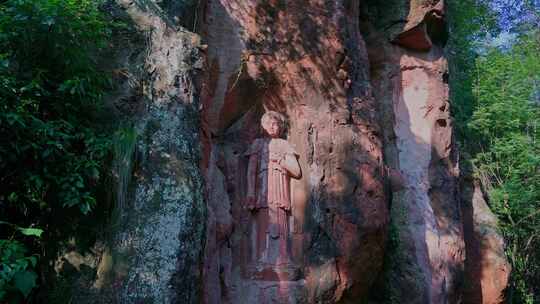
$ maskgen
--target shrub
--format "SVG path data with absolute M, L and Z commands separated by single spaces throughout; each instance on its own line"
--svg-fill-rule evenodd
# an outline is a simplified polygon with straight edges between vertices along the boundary
M 0 233 L 1 280 L 0 289 L 0 301 L 29 295 L 35 284 L 36 253 L 47 254 L 46 242 L 77 228 L 78 220 L 98 205 L 97 186 L 106 174 L 105 165 L 111 146 L 111 134 L 103 123 L 103 108 L 102 95 L 109 85 L 109 79 L 104 72 L 99 70 L 96 59 L 106 46 L 110 31 L 110 24 L 98 8 L 98 1 L 82 0 L 9 0 L 0 2 L 0 170 L 0 215 L 9 215 L 9 219 L 0 218 L 18 227 L 39 227 L 45 230 L 43 238 L 30 238 L 17 234 Z

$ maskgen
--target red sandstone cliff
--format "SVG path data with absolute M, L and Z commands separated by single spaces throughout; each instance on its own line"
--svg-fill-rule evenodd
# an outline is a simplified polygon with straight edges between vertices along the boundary
M 363 31 L 366 36 L 372 66 L 371 71 L 375 94 L 384 125 L 385 159 L 389 166 L 402 172 L 405 182 L 405 189 L 394 194 L 392 200 L 392 219 L 398 230 L 394 237 L 398 239 L 397 245 L 394 249 L 395 269 L 391 270 L 386 284 L 393 297 L 408 303 L 461 303 L 460 286 L 464 268 L 465 248 L 461 215 L 458 195 L 456 153 L 452 135 L 452 121 L 450 117 L 450 104 L 448 99 L 447 62 L 444 51 L 445 37 L 444 5 L 442 1 L 432 1 L 427 3 L 410 2 L 410 6 L 397 6 L 394 10 L 386 11 L 383 4 L 363 6 Z M 393 19 L 399 22 L 390 23 Z
M 140 163 L 134 173 L 133 193 L 128 194 L 122 226 L 113 235 L 108 255 L 97 268 L 96 282 L 87 284 L 93 293 L 79 295 L 80 303 L 224 303 L 434 303 L 500 303 L 510 270 L 503 254 L 504 245 L 479 189 L 460 177 L 449 102 L 444 1 L 366 0 L 204 0 L 190 6 L 181 1 L 116 0 L 116 10 L 125 10 L 125 16 L 146 40 L 144 45 L 127 44 L 121 66 L 136 76 L 120 83 L 127 89 L 112 99 L 121 104 L 134 103 L 139 139 L 136 147 Z M 290 211 L 287 217 L 287 263 L 276 263 L 259 254 L 269 242 L 264 235 L 268 219 L 247 205 L 249 155 L 254 140 L 264 136 L 259 120 L 267 110 L 282 113 L 288 122 L 283 138 L 292 146 L 302 171 L 301 178 L 291 180 Z M 97 292 L 108 296 L 99 299 Z
M 447 36 L 444 1 L 392 1 L 381 3 L 374 1 L 255 1 L 209 0 L 206 7 L 203 35 L 208 46 L 207 57 L 208 72 L 203 95 L 203 118 L 205 125 L 204 163 L 210 212 L 205 268 L 205 302 L 210 303 L 230 303 L 272 300 L 294 303 L 333 303 L 365 298 L 370 294 L 373 299 L 391 298 L 401 303 L 460 303 L 469 299 L 463 297 L 463 286 L 467 255 L 458 181 L 459 173 L 453 136 L 448 89 L 448 70 L 445 49 Z M 245 164 L 243 153 L 252 140 L 261 135 L 258 120 L 267 109 L 284 113 L 291 122 L 286 137 L 297 147 L 304 177 L 293 185 L 294 206 L 292 211 L 294 220 L 292 235 L 293 256 L 302 270 L 299 275 L 285 278 L 272 277 L 272 269 L 263 278 L 250 271 L 252 230 L 258 220 L 243 208 Z M 385 248 L 390 219 L 397 228 L 397 248 Z M 481 291 L 499 297 L 504 289 L 504 283 Z M 384 254 L 392 256 L 392 269 L 382 270 Z M 502 243 L 493 250 L 502 250 Z M 496 303 L 487 299 L 481 303 Z
M 367 293 L 382 265 L 388 220 L 388 198 L 384 180 L 385 171 L 382 148 L 380 123 L 369 77 L 369 65 L 365 45 L 359 31 L 359 3 L 355 1 L 243 1 L 207 1 L 203 36 L 208 44 L 207 59 L 209 72 L 203 97 L 203 118 L 206 122 L 205 169 L 210 212 L 205 271 L 205 302 L 210 303 L 246 303 L 279 301 L 285 303 L 332 303 L 347 299 L 357 299 Z M 258 264 L 251 247 L 254 227 L 258 225 L 257 218 L 244 208 L 246 161 L 244 151 L 255 138 L 261 136 L 259 120 L 265 110 L 281 111 L 288 119 L 287 139 L 296 147 L 304 177 L 292 184 L 293 209 L 290 228 L 291 258 L 297 269 L 284 271 Z

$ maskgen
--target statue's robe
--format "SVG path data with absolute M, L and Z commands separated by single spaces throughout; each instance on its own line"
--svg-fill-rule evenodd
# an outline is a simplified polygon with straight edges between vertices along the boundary
M 257 200 L 255 206 L 258 210 L 256 215 L 257 235 L 257 256 L 260 257 L 270 244 L 265 243 L 268 241 L 279 239 L 279 247 L 282 255 L 288 255 L 286 251 L 289 232 L 289 220 L 291 212 L 290 173 L 284 168 L 277 163 L 270 161 L 271 153 L 278 153 L 284 156 L 288 154 L 296 158 L 299 156 L 291 145 L 285 140 L 281 139 L 274 139 L 274 151 L 269 150 L 271 138 L 261 138 L 254 141 L 245 154 L 250 157 L 256 157 L 257 163 L 255 187 L 255 191 Z M 280 206 L 286 206 L 286 208 L 280 208 Z

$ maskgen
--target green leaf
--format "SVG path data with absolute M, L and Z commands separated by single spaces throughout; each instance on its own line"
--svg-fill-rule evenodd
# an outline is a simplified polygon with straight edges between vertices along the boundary
M 0 58 L 0 68 L 8 68 L 9 64 L 9 60 Z
M 31 290 L 36 286 L 36 282 L 37 276 L 34 272 L 29 271 L 25 271 L 23 272 L 19 272 L 14 275 L 14 284 L 17 289 L 26 297 L 30 294 Z
M 40 237 L 43 232 L 43 230 L 38 228 L 18 228 L 19 231 L 23 234 L 27 236 L 35 236 Z
M 29 259 L 31 264 L 32 264 L 32 267 L 35 267 L 37 264 L 37 258 L 36 256 L 32 256 L 27 259 Z
M 91 207 L 89 203 L 85 202 L 79 205 L 79 210 L 80 208 L 81 213 L 85 214 L 89 214 L 88 213 L 91 209 Z
M 17 201 L 18 197 L 18 195 L 14 192 L 12 192 L 8 197 L 8 201 L 12 203 Z
M 98 179 L 100 174 L 99 170 L 95 167 L 92 167 L 90 170 L 90 177 L 94 179 Z

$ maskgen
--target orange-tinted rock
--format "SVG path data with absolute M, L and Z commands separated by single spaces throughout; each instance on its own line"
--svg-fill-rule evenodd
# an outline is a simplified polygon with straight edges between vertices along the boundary
M 458 177 L 452 131 L 452 123 L 449 112 L 448 86 L 444 79 L 447 72 L 447 64 L 444 51 L 444 12 L 443 1 L 397 1 L 365 3 L 362 7 L 361 26 L 365 37 L 372 69 L 372 82 L 382 121 L 386 164 L 395 172 L 401 172 L 403 187 L 394 188 L 392 199 L 392 220 L 396 228 L 388 269 L 383 284 L 387 299 L 398 299 L 400 303 L 460 303 L 465 248 L 458 194 Z
M 230 212 L 226 217 L 209 217 L 209 228 L 224 220 L 233 228 L 220 243 L 214 231 L 209 231 L 205 269 L 214 269 L 205 276 L 206 303 L 268 302 L 289 303 L 331 303 L 363 300 L 380 287 L 392 292 L 388 296 L 403 303 L 461 303 L 466 250 L 458 184 L 459 171 L 457 165 L 449 98 L 447 61 L 445 51 L 446 31 L 443 1 L 300 1 L 210 0 L 207 4 L 205 33 L 209 71 L 203 109 L 203 121 L 207 121 L 205 150 L 211 155 L 206 174 L 209 185 L 209 209 Z M 260 118 L 267 110 L 283 113 L 289 122 L 286 138 L 298 153 L 302 176 L 300 180 L 291 180 L 291 216 L 289 222 L 291 264 L 277 265 L 254 262 L 266 235 L 257 227 L 261 221 L 246 205 L 248 159 L 243 156 L 255 138 L 261 137 Z M 392 218 L 397 227 L 393 252 L 397 257 L 386 274 L 380 274 L 384 256 L 390 197 Z M 388 279 L 374 286 L 376 277 Z
M 489 208 L 485 200 L 478 181 L 465 180 L 462 189 L 462 197 L 463 201 L 462 206 L 464 215 L 465 235 L 465 239 L 467 246 L 467 257 L 465 263 L 465 277 L 466 287 L 464 293 L 464 303 L 469 304 L 495 304 L 504 303 L 504 293 L 507 286 L 511 270 L 511 267 L 507 260 L 504 250 L 505 246 L 504 240 L 498 231 L 496 218 Z
M 421 24 L 413 28 L 398 35 L 393 41 L 395 43 L 401 46 L 412 49 L 423 51 L 429 51 L 433 45 L 426 31 L 426 27 L 425 23 L 421 23 Z
M 419 1 L 411 1 L 411 7 L 403 29 L 392 39 L 392 42 L 403 47 L 411 50 L 424 51 L 430 51 L 433 45 L 431 35 L 438 39 L 441 33 L 445 31 L 444 26 L 444 1 L 440 0 L 436 0 L 434 1 L 427 1 L 427 3 L 423 3 Z
M 115 302 L 201 303 L 243 303 L 361 303 L 369 296 L 368 303 L 396 302 L 410 304 L 501 303 L 510 270 L 503 251 L 504 243 L 478 187 L 464 184 L 461 202 L 448 94 L 444 2 L 439 0 L 404 1 L 316 0 L 236 0 L 178 1 L 141 1 L 119 0 L 122 12 L 142 32 L 122 50 L 122 65 L 135 77 L 120 84 L 126 91 L 113 102 L 137 101 L 136 127 L 143 136 L 135 144 L 140 155 L 133 178 L 131 200 L 125 200 L 121 225 L 116 226 L 110 250 L 104 250 L 101 266 L 97 267 L 97 282 L 84 282 L 91 292 L 74 296 L 76 303 Z M 289 124 L 279 148 L 272 150 L 260 127 L 261 116 L 273 110 L 284 115 Z M 275 151 L 288 153 L 290 162 L 300 166 L 301 174 L 283 172 L 282 159 L 269 157 Z M 268 149 L 253 158 L 250 149 L 261 137 Z M 178 26 L 202 23 L 203 45 L 198 35 Z M 258 177 L 250 179 L 250 158 L 275 174 L 257 168 Z M 206 56 L 202 90 L 200 85 L 201 56 Z M 260 187 L 250 198 L 250 180 Z M 394 230 L 388 239 L 389 209 Z M 282 198 L 277 206 L 269 206 L 277 196 Z M 149 43 L 141 47 L 143 32 Z M 133 88 L 132 83 L 141 83 L 141 88 Z M 386 273 L 381 270 L 386 256 Z M 271 196 L 261 188 L 274 190 Z
M 205 134 L 213 134 L 208 138 L 210 159 L 206 173 L 208 181 L 220 181 L 207 187 L 210 210 L 230 210 L 233 229 L 226 242 L 219 244 L 214 231 L 209 231 L 207 250 L 205 301 L 209 303 L 333 303 L 347 299 L 363 299 L 381 268 L 385 245 L 388 212 L 380 128 L 369 79 L 369 66 L 363 41 L 358 28 L 358 1 L 299 1 L 211 0 L 207 2 L 205 35 L 210 73 L 207 77 L 203 113 L 208 124 Z M 286 138 L 298 154 L 302 175 L 300 179 L 291 181 L 291 215 L 288 227 L 290 235 L 290 265 L 266 265 L 256 261 L 257 243 L 253 241 L 261 221 L 246 206 L 248 160 L 244 154 L 255 138 L 262 137 L 259 121 L 263 113 L 269 110 L 283 113 L 289 122 Z M 209 217 L 209 227 L 214 227 L 219 218 Z M 222 254 L 233 259 L 221 259 Z M 218 158 L 225 160 L 221 167 Z M 219 270 L 220 281 L 215 277 Z

